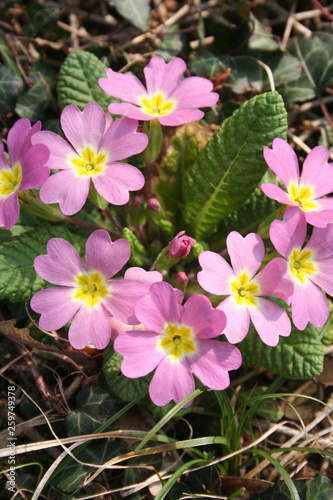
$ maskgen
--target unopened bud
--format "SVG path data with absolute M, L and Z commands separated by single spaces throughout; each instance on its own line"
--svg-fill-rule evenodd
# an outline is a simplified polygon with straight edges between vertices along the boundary
M 195 240 L 190 237 L 185 235 L 185 231 L 181 231 L 170 242 L 167 249 L 167 255 L 174 259 L 180 259 L 180 258 L 184 259 L 188 256 L 192 246 L 195 245 Z

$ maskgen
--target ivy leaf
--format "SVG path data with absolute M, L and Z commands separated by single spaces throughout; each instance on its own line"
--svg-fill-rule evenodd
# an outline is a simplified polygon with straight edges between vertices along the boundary
M 148 22 L 150 14 L 150 0 L 113 0 L 112 3 L 117 11 L 118 13 L 143 32 L 147 31 L 148 26 Z
M 249 332 L 245 339 L 237 346 L 241 350 L 243 358 L 244 365 L 254 365 L 263 366 L 273 373 L 289 379 L 298 379 L 305 380 L 310 379 L 322 373 L 323 369 L 324 354 L 323 347 L 318 334 L 316 330 L 309 323 L 304 331 L 300 331 L 293 325 L 290 337 L 280 337 L 279 344 L 275 347 L 271 347 L 264 344 L 251 323 Z
M 124 376 L 121 372 L 120 367 L 122 359 L 123 359 L 121 355 L 115 352 L 112 345 L 110 345 L 103 351 L 103 372 L 110 391 L 124 401 L 132 401 L 147 394 L 149 385 L 152 375 L 150 374 L 144 377 L 130 379 Z
M 82 237 L 72 234 L 66 227 L 51 224 L 38 227 L 13 238 L 10 241 L 0 244 L 0 299 L 6 298 L 13 302 L 24 301 L 29 301 L 33 294 L 45 287 L 45 281 L 35 273 L 33 263 L 36 256 L 46 253 L 46 243 L 53 237 L 58 237 L 66 239 L 76 247 L 78 251 L 84 246 Z
M 23 87 L 23 80 L 18 76 L 13 73 L 8 69 L 4 65 L 0 64 L 0 115 L 6 115 L 10 111 L 14 110 L 15 103 L 18 96 Z
M 61 109 L 70 104 L 74 104 L 82 110 L 88 102 L 96 102 L 106 111 L 110 102 L 119 102 L 108 95 L 100 88 L 98 81 L 100 77 L 106 77 L 106 73 L 107 67 L 92 53 L 85 51 L 76 51 L 67 56 L 60 70 L 57 89 L 58 97 L 58 103 Z
M 48 87 L 44 80 L 36 73 L 28 77 L 35 82 L 30 89 L 18 98 L 15 108 L 15 112 L 19 115 L 17 116 L 28 118 L 32 123 L 44 117 L 44 108 L 48 99 L 50 95 L 50 92 Z
M 283 481 L 278 481 L 274 486 L 270 488 L 262 494 L 258 495 L 251 496 L 251 500 L 292 500 L 290 492 L 285 482 Z M 304 483 L 300 481 L 292 480 L 299 494 L 300 500 L 305 500 L 305 495 L 306 487 Z
M 231 117 L 226 119 L 201 151 L 192 168 L 186 172 L 185 185 L 185 221 L 190 224 L 190 229 L 196 239 L 203 239 L 216 231 L 217 225 L 222 219 L 241 207 L 257 186 L 266 170 L 267 166 L 262 153 L 264 146 L 271 146 L 274 137 L 286 138 L 287 128 L 287 115 L 282 98 L 277 92 L 270 92 L 255 97 L 245 102 Z
M 329 500 L 333 498 L 333 485 L 330 479 L 325 476 L 319 475 L 307 483 L 306 500 L 318 500 L 316 499 L 325 500 Z

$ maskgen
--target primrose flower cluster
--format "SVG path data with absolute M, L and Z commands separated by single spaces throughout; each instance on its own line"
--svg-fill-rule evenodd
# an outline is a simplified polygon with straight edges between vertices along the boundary
M 263 266 L 266 246 L 258 234 L 251 233 L 244 237 L 234 230 L 229 234 L 226 241 L 230 264 L 220 254 L 207 250 L 199 254 L 197 280 L 205 293 L 197 293 L 184 300 L 184 292 L 167 282 L 159 271 L 127 266 L 131 253 L 129 242 L 122 237 L 113 241 L 106 229 L 97 229 L 87 238 L 84 262 L 73 245 L 61 238 L 52 238 L 47 245 L 47 254 L 35 257 L 34 266 L 37 274 L 55 286 L 38 291 L 31 299 L 31 308 L 40 315 L 39 326 L 48 331 L 60 329 L 69 322 L 69 342 L 77 350 L 91 344 L 102 350 L 113 340 L 115 352 L 123 356 L 121 371 L 129 378 L 142 377 L 155 370 L 148 390 L 154 404 L 162 406 L 173 400 L 177 403 L 196 389 L 194 375 L 212 390 L 223 390 L 230 384 L 229 371 L 238 369 L 243 361 L 236 345 L 246 337 L 251 322 L 263 342 L 275 347 L 281 338 L 290 335 L 292 325 L 286 310 L 272 300 L 272 295 L 291 305 L 292 321 L 300 331 L 310 322 L 317 327 L 323 326 L 329 315 L 327 300 L 322 290 L 333 296 L 333 198 L 322 198 L 333 191 L 333 168 L 328 162 L 328 150 L 320 146 L 314 148 L 305 161 L 300 176 L 296 154 L 284 140 L 276 138 L 272 149 L 264 148 L 264 156 L 267 164 L 282 182 L 286 191 L 274 183 L 261 184 L 265 194 L 288 206 L 282 220 L 275 220 L 270 226 L 270 239 L 279 255 Z M 42 131 L 40 122 L 32 126 L 28 119 L 19 119 L 8 133 L 8 162 L 2 143 L 0 151 L 0 224 L 11 229 L 19 217 L 19 201 L 23 191 L 39 188 L 40 201 L 46 205 L 57 203 L 66 218 L 79 212 L 94 189 L 108 204 L 127 205 L 131 192 L 143 189 L 145 178 L 140 169 L 124 161 L 149 147 L 149 137 L 138 129 L 139 120 L 174 126 L 202 118 L 204 113 L 198 108 L 215 105 L 218 98 L 210 81 L 200 77 L 181 78 L 186 68 L 184 61 L 176 57 L 167 64 L 159 57 L 153 57 L 144 70 L 146 89 L 136 76 L 117 73 L 110 68 L 100 82 L 101 89 L 124 102 L 110 104 L 108 111 L 125 116 L 115 120 L 93 101 L 82 110 L 71 104 L 63 110 L 60 120 L 65 139 L 52 131 Z M 165 251 L 165 259 L 187 259 L 196 241 L 182 230 L 169 243 Z M 222 301 L 214 309 L 208 294 L 220 296 Z M 178 272 L 177 283 L 187 284 L 188 279 L 184 272 Z M 307 242 L 308 224 L 315 226 Z

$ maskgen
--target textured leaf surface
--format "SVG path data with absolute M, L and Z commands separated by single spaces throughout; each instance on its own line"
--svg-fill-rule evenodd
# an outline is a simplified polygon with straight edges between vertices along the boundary
M 81 109 L 89 102 L 96 102 L 106 111 L 111 101 L 116 102 L 99 87 L 98 81 L 100 77 L 106 77 L 106 71 L 107 67 L 92 53 L 85 51 L 77 51 L 68 55 L 60 69 L 59 78 L 57 89 L 59 106 L 63 109 L 66 105 L 75 104 Z
M 18 76 L 14 74 L 8 69 L 4 65 L 0 64 L 0 115 L 5 115 L 14 108 L 17 97 L 23 87 L 23 83 L 22 79 Z
M 279 344 L 275 347 L 270 347 L 263 343 L 251 323 L 249 333 L 243 342 L 237 345 L 242 353 L 244 365 L 253 365 L 264 366 L 272 373 L 277 374 L 283 377 L 293 379 L 309 379 L 319 375 L 323 370 L 324 353 L 322 344 L 318 335 L 314 328 L 309 323 L 304 331 L 299 331 L 293 326 L 292 331 L 289 337 L 280 337 Z
M 104 360 L 103 365 L 103 372 L 110 390 L 114 394 L 124 401 L 132 401 L 137 398 L 142 397 L 147 394 L 150 381 L 152 377 L 151 374 L 147 375 L 147 376 L 134 379 L 126 378 L 121 372 L 120 367 L 122 359 L 122 356 L 115 352 L 112 345 L 110 345 L 103 351 L 103 356 Z
M 225 120 L 200 153 L 192 169 L 187 172 L 185 182 L 185 193 L 186 199 L 185 218 L 196 238 L 203 239 L 215 231 L 219 221 L 242 206 L 249 195 L 253 192 L 267 168 L 262 153 L 264 146 L 271 146 L 274 137 L 286 138 L 287 126 L 287 115 L 282 98 L 277 92 L 270 92 L 255 97 L 246 102 L 229 118 Z
M 148 27 L 148 22 L 150 14 L 150 0 L 113 0 L 113 4 L 118 13 L 142 31 L 146 31 Z
M 83 241 L 81 237 L 73 234 L 66 228 L 59 225 L 44 225 L 15 237 L 11 241 L 0 244 L 0 299 L 6 298 L 13 302 L 24 301 L 28 301 L 36 292 L 45 287 L 45 281 L 40 277 L 36 273 L 33 266 L 34 259 L 37 255 L 46 254 L 46 245 L 49 239 L 53 237 L 58 237 L 63 238 L 69 241 L 80 251 L 83 245 Z
M 330 479 L 325 476 L 319 475 L 307 483 L 306 500 L 331 500 L 333 497 L 333 485 Z
M 21 117 L 28 118 L 32 123 L 44 117 L 44 106 L 45 106 L 50 94 L 49 90 L 44 80 L 40 78 L 39 74 L 34 74 L 29 78 L 35 82 L 31 88 L 28 91 L 18 98 L 15 108 L 15 112 Z
M 292 498 L 289 489 L 284 481 L 278 481 L 274 486 L 270 488 L 265 492 L 259 495 L 251 496 L 251 500 L 291 500 Z M 306 486 L 302 481 L 292 480 L 300 496 L 300 500 L 305 500 L 305 494 Z

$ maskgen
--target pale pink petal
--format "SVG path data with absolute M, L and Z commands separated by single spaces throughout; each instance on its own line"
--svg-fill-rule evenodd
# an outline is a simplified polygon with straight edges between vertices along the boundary
M 262 191 L 266 194 L 269 198 L 274 199 L 283 204 L 289 205 L 293 204 L 290 199 L 286 192 L 281 189 L 280 187 L 275 184 L 271 183 L 262 183 L 261 186 Z
M 32 298 L 30 304 L 31 308 L 36 312 L 41 314 L 39 325 L 42 329 L 49 331 L 56 330 L 65 325 L 74 315 L 80 307 L 80 303 L 73 300 L 73 289 L 65 287 L 58 287 L 56 288 L 50 288 L 39 291 Z
M 31 137 L 33 133 L 40 129 L 42 123 L 38 122 L 32 129 L 30 121 L 26 118 L 21 118 L 16 121 L 11 129 L 9 130 L 7 138 L 7 144 L 8 152 L 11 162 L 13 166 L 19 161 L 21 161 L 27 150 L 31 145 Z
M 49 177 L 40 189 L 40 197 L 43 202 L 47 204 L 52 203 L 59 203 L 61 211 L 66 215 L 72 215 L 78 212 L 84 205 L 89 192 L 90 182 L 90 178 L 77 177 L 72 171 L 61 171 Z
M 82 112 L 76 105 L 69 105 L 65 107 L 61 114 L 60 120 L 62 128 L 67 138 L 77 152 L 80 154 L 87 144 L 97 149 L 105 130 L 105 112 L 98 104 L 91 102 L 86 105 Z
M 36 133 L 32 136 L 31 140 L 33 144 L 43 144 L 48 148 L 50 152 L 50 156 L 47 164 L 48 168 L 53 169 L 72 169 L 72 165 L 69 163 L 69 159 L 77 156 L 75 150 L 71 147 L 67 141 L 57 134 L 51 131 L 42 131 Z
M 107 78 L 99 78 L 99 84 L 103 91 L 112 96 L 134 104 L 139 104 L 139 98 L 147 96 L 147 92 L 145 88 L 136 76 L 127 74 L 123 74 L 116 72 L 109 68 L 107 71 Z
M 30 189 L 34 189 L 41 186 L 45 182 L 49 176 L 50 172 L 49 168 L 46 166 L 49 156 L 49 150 L 45 145 L 39 144 L 29 148 L 21 164 L 22 166 L 22 178 L 20 186 L 20 190 Z
M 315 259 L 318 260 L 327 258 L 333 255 L 333 243 L 332 245 L 333 237 L 333 224 L 329 224 L 324 228 L 313 228 L 313 231 L 308 243 L 303 247 L 314 251 Z
M 177 295 L 171 285 L 165 282 L 158 282 L 151 285 L 149 293 L 149 296 L 143 297 L 139 299 L 135 307 L 135 312 L 138 319 L 142 323 L 150 330 L 161 333 L 166 323 L 180 323 L 180 318 L 179 305 Z
M 87 240 L 85 256 L 87 269 L 99 271 L 103 274 L 106 279 L 109 279 L 119 272 L 127 262 L 129 260 L 131 251 L 128 241 L 122 238 L 112 242 L 109 233 L 104 229 L 93 231 Z
M 286 337 L 290 335 L 291 329 L 291 323 L 285 310 L 273 302 L 261 297 L 257 299 L 258 303 L 257 307 L 253 307 L 249 308 L 250 316 L 255 328 L 263 342 L 267 345 L 272 346 L 276 346 L 279 341 L 279 336 Z
M 163 281 L 163 277 L 161 273 L 158 271 L 145 271 L 143 268 L 139 267 L 131 267 L 125 271 L 124 278 L 127 279 L 132 279 L 141 281 L 146 284 L 150 287 L 153 283 Z
M 219 335 L 224 330 L 226 323 L 226 319 L 225 315 L 221 310 L 213 309 L 209 299 L 205 296 L 200 294 L 194 294 L 186 302 L 183 308 L 181 318 L 181 323 L 189 326 L 194 330 L 196 339 L 204 339 L 211 338 Z
M 115 120 L 105 133 L 100 145 L 100 150 L 104 149 L 110 151 L 109 160 L 112 162 L 119 161 L 141 152 L 148 146 L 148 138 L 146 134 L 137 132 L 138 124 L 137 120 L 134 120 L 123 116 L 122 118 Z
M 2 142 L 0 140 L 0 170 L 5 169 L 9 169 L 7 168 L 11 166 L 10 165 L 7 158 L 6 157 L 4 153 L 4 146 Z
M 163 350 L 157 347 L 159 340 L 159 336 L 155 333 L 147 331 L 126 331 L 117 337 L 114 343 L 114 348 L 117 353 L 121 354 L 124 358 L 121 365 L 121 371 L 126 377 L 135 378 L 144 376 L 153 371 L 165 356 L 166 354 Z
M 227 323 L 225 328 L 223 332 L 226 336 L 229 342 L 233 344 L 242 341 L 245 337 L 247 335 L 250 323 L 250 317 L 249 312 L 247 307 L 243 305 L 238 305 L 235 301 L 233 297 L 228 297 L 218 305 L 216 309 L 223 311 L 227 318 Z
M 140 322 L 135 315 L 134 307 L 137 300 L 147 294 L 148 288 L 146 284 L 139 281 L 126 279 L 113 280 L 108 284 L 109 286 L 110 295 L 103 302 L 104 305 L 113 316 L 125 323 L 134 325 Z
M 304 243 L 306 237 L 307 225 L 304 213 L 295 207 L 289 207 L 286 211 L 284 215 L 283 221 L 275 220 L 271 223 L 269 234 L 270 234 L 270 238 L 274 246 L 278 253 L 287 258 L 295 247 L 301 249 Z
M 266 163 L 281 180 L 287 189 L 290 183 L 293 182 L 298 186 L 299 178 L 299 167 L 297 155 L 290 145 L 287 142 L 280 138 L 275 138 L 272 145 L 272 149 L 265 147 L 263 152 Z M 266 193 L 270 198 L 272 196 L 271 196 Z
M 134 328 L 136 329 L 138 328 L 137 326 L 133 327 L 133 326 L 122 322 L 118 320 L 115 317 L 111 316 L 108 318 L 110 319 L 111 329 L 111 339 L 114 341 L 118 336 L 119 335 L 130 330 Z
M 177 86 L 183 73 L 186 71 L 186 63 L 180 58 L 173 58 L 167 65 L 162 58 L 155 55 L 144 69 L 144 73 L 145 77 L 148 94 L 153 95 L 161 91 L 167 98 Z
M 170 100 L 176 100 L 177 109 L 190 108 L 211 107 L 218 101 L 219 96 L 216 92 L 211 92 L 213 88 L 213 84 L 209 79 L 193 76 L 183 80 L 169 97 Z
M 75 275 L 85 272 L 85 268 L 81 259 L 76 249 L 66 240 L 59 238 L 53 238 L 47 242 L 47 255 L 41 255 L 36 257 L 34 261 L 34 267 L 37 273 L 45 280 L 56 285 L 73 286 L 75 282 Z
M 288 279 L 283 279 L 284 275 L 287 273 L 288 267 L 286 260 L 279 258 L 273 258 L 256 276 L 256 281 L 260 286 L 260 294 L 258 291 L 258 295 L 275 295 L 285 300 L 292 295 L 293 291 L 293 286 L 292 282 Z
M 218 295 L 230 295 L 230 288 L 229 284 L 231 279 L 234 277 L 234 273 L 232 269 L 222 256 L 214 252 L 208 251 L 203 251 L 198 258 L 200 264 L 203 269 L 197 275 L 197 279 L 201 287 L 208 292 Z
M 3 226 L 8 230 L 14 226 L 17 221 L 19 214 L 19 204 L 17 191 L 11 194 L 11 195 L 4 199 L 0 199 L 0 227 Z
M 235 274 L 241 273 L 245 271 L 248 272 L 251 278 L 255 275 L 261 264 L 265 254 L 265 250 L 263 242 L 259 235 L 250 232 L 244 239 L 238 232 L 234 231 L 228 234 L 226 243 L 232 266 Z
M 305 212 L 305 216 L 307 223 L 316 227 L 325 228 L 329 224 L 333 223 L 333 198 L 329 198 L 331 199 L 326 199 L 316 200 L 316 202 L 320 201 L 320 205 L 323 205 L 323 202 L 328 202 L 332 207 L 332 209 L 319 211 Z
M 176 109 L 169 114 L 158 117 L 159 122 L 163 125 L 168 126 L 176 126 L 195 121 L 197 121 L 204 117 L 204 112 L 198 109 L 194 108 L 184 108 L 180 109 Z
M 316 327 L 320 327 L 324 325 L 329 315 L 329 311 L 327 299 L 317 286 L 308 279 L 304 284 L 300 284 L 296 283 L 294 286 L 294 293 L 292 299 L 292 321 L 299 330 L 304 330 L 308 322 L 312 324 Z
M 149 395 L 154 404 L 158 406 L 164 406 L 172 400 L 177 403 L 190 394 L 195 390 L 195 383 L 186 358 L 181 358 L 177 360 L 173 360 L 171 356 L 165 356 L 157 367 L 154 375 L 149 387 Z M 189 406 L 193 401 L 189 401 L 184 407 Z
M 198 340 L 198 348 L 199 354 L 188 361 L 193 372 L 201 381 L 205 385 L 214 390 L 221 390 L 225 389 L 229 386 L 230 382 L 228 371 L 237 369 L 241 366 L 242 358 L 240 351 L 234 346 L 225 342 L 210 340 Z
M 304 161 L 300 180 L 300 184 L 306 186 L 311 186 L 314 194 L 314 199 L 330 193 L 333 191 L 333 164 L 328 164 L 329 154 L 329 150 L 322 146 L 315 146 L 307 156 Z
M 99 194 L 109 202 L 115 205 L 123 205 L 127 203 L 129 199 L 129 191 L 135 191 L 139 190 L 143 187 L 145 180 L 143 174 L 134 166 L 119 162 L 108 165 L 103 174 L 92 178 L 95 187 Z
M 316 261 L 315 265 L 316 271 L 314 274 L 309 276 L 310 280 L 321 288 L 327 293 L 331 296 L 333 296 L 333 257 L 320 260 Z M 332 239 L 331 244 L 332 246 Z
M 124 115 L 129 118 L 135 120 L 141 120 L 145 121 L 154 120 L 155 117 L 145 112 L 139 107 L 129 103 L 111 103 L 108 107 L 108 111 L 113 114 Z
M 108 344 L 111 338 L 111 326 L 108 314 L 107 314 L 102 305 L 97 305 L 93 308 L 89 308 L 82 306 L 74 317 L 69 329 L 68 336 L 70 344 L 76 349 L 83 349 L 90 342 L 94 345 L 96 349 L 104 349 Z

